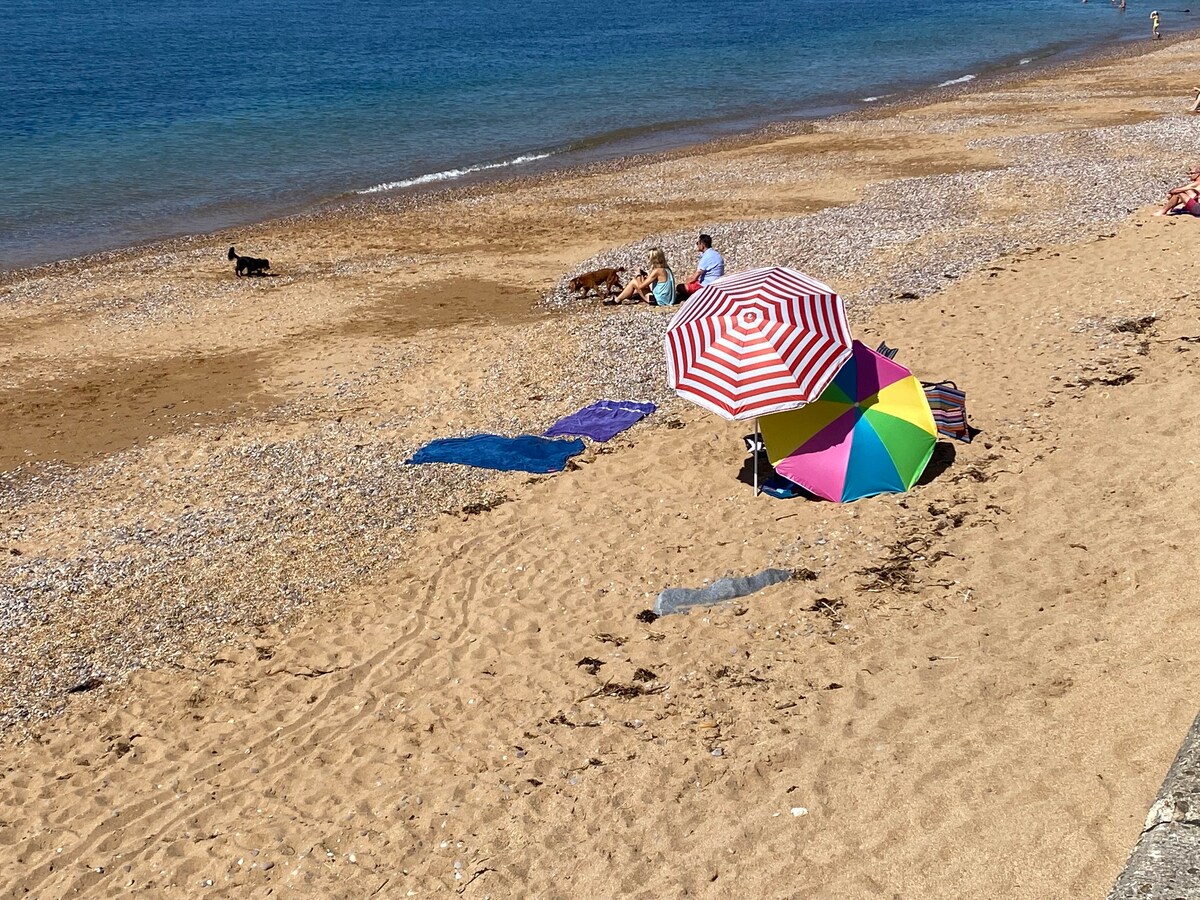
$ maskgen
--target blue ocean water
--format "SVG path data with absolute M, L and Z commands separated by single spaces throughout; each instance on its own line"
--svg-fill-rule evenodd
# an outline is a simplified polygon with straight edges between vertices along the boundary
M 898 4 L 869 0 L 748 0 L 722 4 L 683 0 L 624 3 L 571 0 L 375 0 L 241 0 L 236 5 L 183 0 L 9 0 L 0 34 L 0 269 L 31 264 L 154 238 L 254 221 L 341 195 L 452 180 L 473 174 L 506 174 L 689 142 L 775 120 L 846 110 L 881 97 L 1148 35 L 1148 5 L 1136 0 L 1122 14 L 1107 0 L 923 0 Z M 1164 32 L 1195 27 L 1194 15 L 1162 8 Z

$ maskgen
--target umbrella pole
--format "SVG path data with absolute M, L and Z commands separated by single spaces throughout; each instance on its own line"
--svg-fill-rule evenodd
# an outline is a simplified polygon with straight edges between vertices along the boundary
M 754 459 L 753 465 L 754 471 L 754 495 L 756 498 L 759 494 L 758 476 L 759 464 L 759 455 L 761 443 L 761 434 L 759 430 L 758 418 L 755 416 L 755 436 Z

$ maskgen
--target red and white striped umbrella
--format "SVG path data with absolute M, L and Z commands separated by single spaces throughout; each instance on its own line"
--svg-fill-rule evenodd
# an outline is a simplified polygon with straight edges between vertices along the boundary
M 818 398 L 851 353 L 851 338 L 842 301 L 830 287 L 792 269 L 774 266 L 721 277 L 694 294 L 670 322 L 665 338 L 669 385 L 681 396 L 730 420 L 747 419 L 771 413 L 794 409 Z

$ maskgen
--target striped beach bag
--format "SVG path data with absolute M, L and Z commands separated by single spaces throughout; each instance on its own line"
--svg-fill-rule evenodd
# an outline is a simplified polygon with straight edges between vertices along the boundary
M 965 442 L 971 442 L 972 437 L 966 420 L 966 393 L 958 388 L 952 380 L 935 383 L 921 382 L 935 421 L 939 434 Z

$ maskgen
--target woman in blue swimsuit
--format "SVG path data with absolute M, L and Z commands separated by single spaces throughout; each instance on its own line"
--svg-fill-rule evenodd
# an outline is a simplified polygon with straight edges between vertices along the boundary
M 652 248 L 649 253 L 648 262 L 650 269 L 648 273 L 644 270 L 632 279 L 615 300 L 603 301 L 607 304 L 618 304 L 629 300 L 633 303 L 644 302 L 660 306 L 669 306 L 675 302 L 675 277 L 667 262 L 666 254 L 659 248 Z

